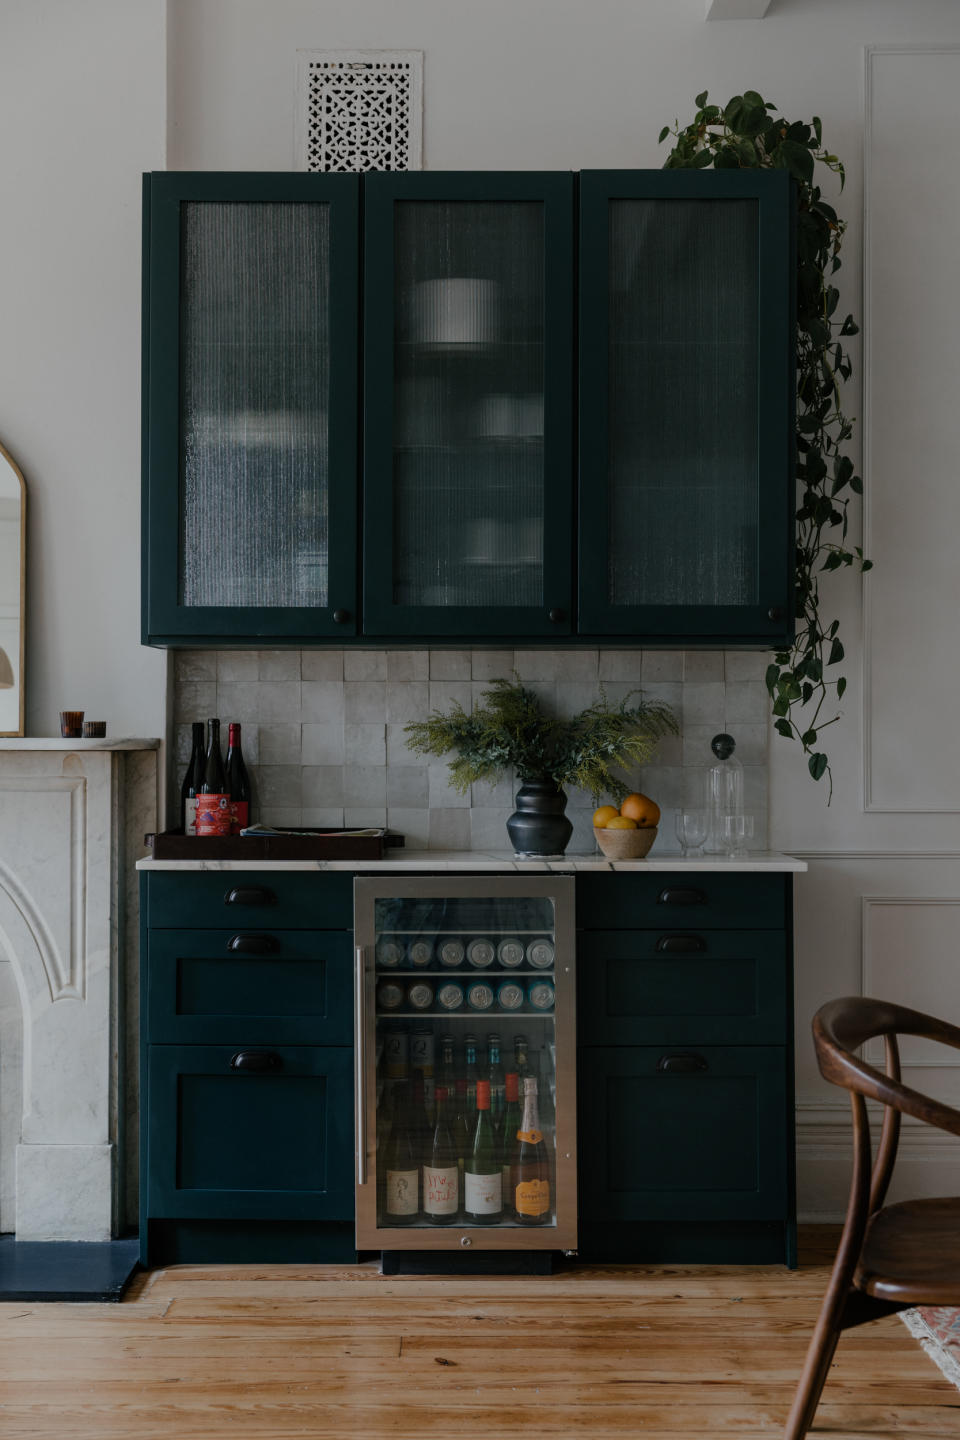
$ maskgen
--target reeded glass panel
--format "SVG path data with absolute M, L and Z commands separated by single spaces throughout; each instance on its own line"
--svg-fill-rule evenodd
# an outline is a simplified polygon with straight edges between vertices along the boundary
M 551 1226 L 556 1223 L 555 913 L 551 898 L 521 897 L 389 899 L 375 901 L 377 1227 L 462 1225 Z
M 623 200 L 610 207 L 609 394 L 609 601 L 615 605 L 742 605 L 756 602 L 758 529 L 757 296 L 758 218 L 756 201 Z
M 184 204 L 182 215 L 182 546 L 181 603 L 199 606 L 324 606 L 328 589 L 328 398 L 330 359 L 329 281 L 330 207 L 321 203 L 203 203 Z
M 395 250 L 397 297 L 394 391 L 394 600 L 396 604 L 455 606 L 535 606 L 542 603 L 544 488 L 544 211 L 541 202 L 455 202 L 402 202 L 397 205 Z

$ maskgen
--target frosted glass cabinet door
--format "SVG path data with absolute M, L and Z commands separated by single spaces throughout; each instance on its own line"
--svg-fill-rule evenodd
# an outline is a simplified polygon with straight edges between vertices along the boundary
M 741 639 L 773 643 L 789 634 L 792 592 L 793 382 L 791 180 L 782 172 L 587 172 L 581 177 L 580 402 L 580 633 Z
M 146 508 L 145 639 L 217 636 L 248 640 L 347 634 L 356 632 L 356 445 L 358 277 L 358 184 L 356 176 L 222 175 L 163 174 L 147 177 L 145 189 L 148 340 L 145 357 Z
M 573 260 L 573 181 L 568 174 L 514 174 L 376 174 L 365 177 L 364 631 L 369 634 L 533 636 L 571 633 L 571 515 Z

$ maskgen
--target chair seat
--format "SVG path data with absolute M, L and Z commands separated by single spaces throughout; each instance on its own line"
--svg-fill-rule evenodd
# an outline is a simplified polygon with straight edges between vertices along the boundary
M 960 1197 L 945 1197 L 894 1204 L 880 1210 L 871 1220 L 854 1280 L 855 1287 L 878 1299 L 903 1304 L 957 1304 L 960 1300 Z

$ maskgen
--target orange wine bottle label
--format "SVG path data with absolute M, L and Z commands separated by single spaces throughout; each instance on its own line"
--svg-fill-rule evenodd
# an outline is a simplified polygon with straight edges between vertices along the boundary
M 197 797 L 196 824 L 196 835 L 201 836 L 220 836 L 229 835 L 231 830 L 231 802 L 228 794 L 202 794 Z
M 541 1142 L 543 1138 L 542 1134 L 539 1130 L 523 1131 L 517 1131 L 517 1139 L 522 1142 L 526 1142 L 532 1144 L 537 1144 Z
M 520 1182 L 515 1189 L 515 1208 L 518 1214 L 529 1216 L 541 1216 L 550 1210 L 550 1188 L 549 1181 L 545 1179 L 535 1179 L 530 1181 Z

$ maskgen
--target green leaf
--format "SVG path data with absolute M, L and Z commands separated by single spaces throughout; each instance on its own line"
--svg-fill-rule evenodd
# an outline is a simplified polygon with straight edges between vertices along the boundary
M 694 157 L 692 163 L 692 168 L 706 168 L 710 166 L 712 162 L 712 152 L 708 149 L 701 149 Z
M 774 702 L 772 709 L 773 716 L 785 716 L 789 714 L 790 702 L 786 695 L 780 695 Z
M 778 168 L 786 168 L 799 180 L 809 184 L 813 181 L 814 165 L 814 157 L 805 145 L 792 139 L 785 139 L 777 148 Z
M 868 559 L 861 561 L 861 574 L 873 568 L 873 561 Z
M 855 475 L 851 478 L 850 485 L 855 494 L 863 494 L 863 485 L 861 477 Z
M 775 721 L 775 727 L 779 734 L 790 740 L 793 736 L 793 728 L 789 720 L 785 719 L 779 719 Z
M 843 659 L 845 654 L 843 645 L 839 639 L 835 637 L 832 641 L 829 658 L 827 663 L 831 665 L 837 663 Z
M 843 697 L 847 684 L 847 678 L 840 676 L 837 681 L 837 696 L 838 700 Z
M 854 335 L 859 333 L 859 328 L 853 320 L 852 315 L 848 315 L 841 326 L 840 335 Z
M 708 95 L 708 91 L 705 90 L 695 97 L 695 104 L 698 109 L 703 109 L 707 102 Z
M 808 768 L 810 773 L 814 780 L 819 781 L 827 770 L 828 764 L 827 756 L 821 753 L 816 753 L 810 756 L 808 763 Z
M 810 728 L 801 736 L 801 744 L 806 748 L 816 743 L 817 737 L 817 733 L 816 729 Z
M 662 143 L 663 141 L 670 133 L 669 127 L 665 126 L 661 131 L 659 135 L 658 143 Z
M 773 696 L 780 671 L 777 663 L 771 663 L 767 668 L 765 674 L 765 681 L 767 689 L 770 695 Z

